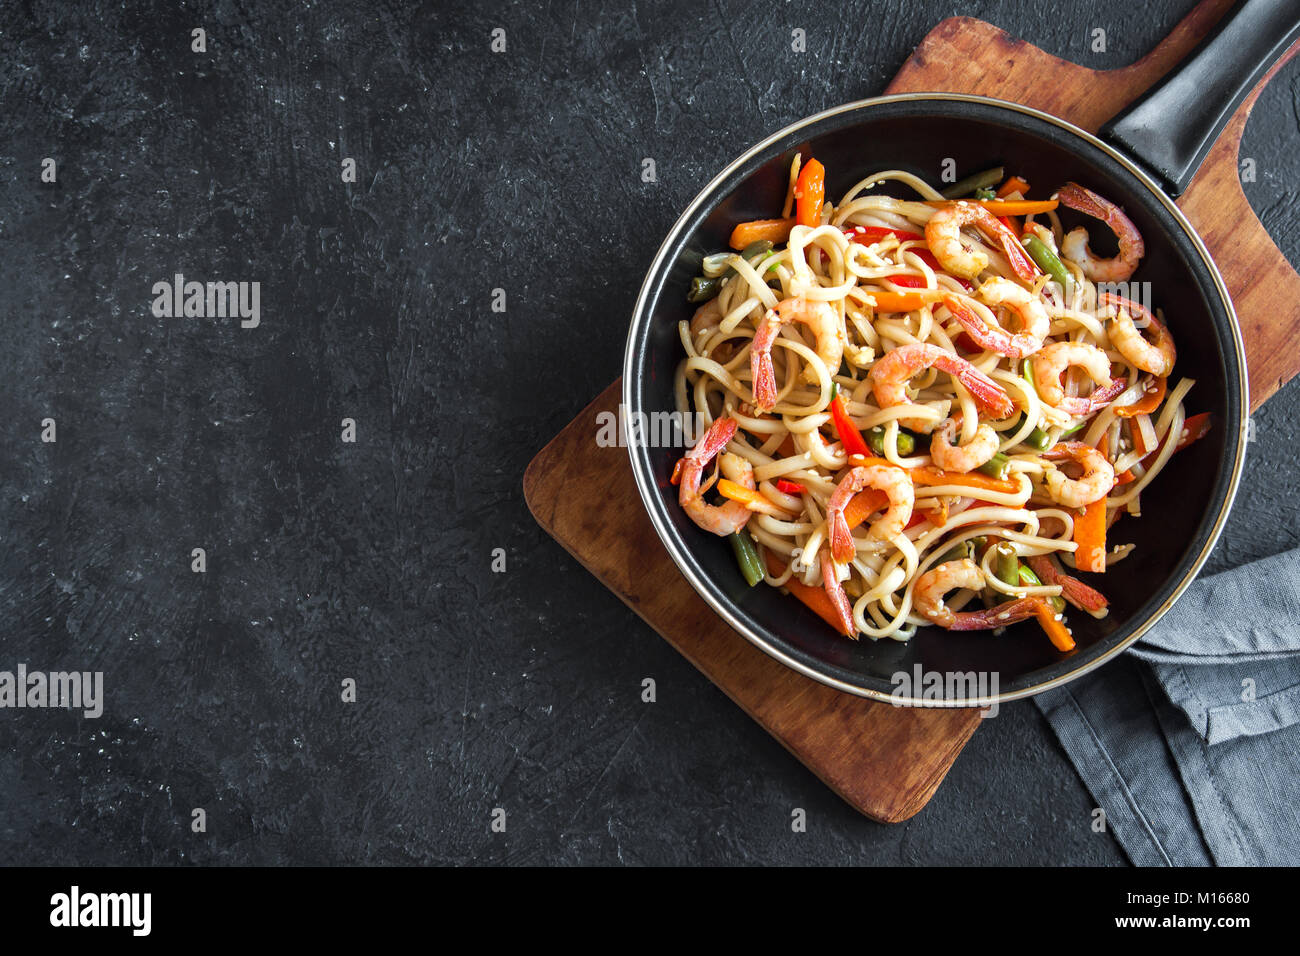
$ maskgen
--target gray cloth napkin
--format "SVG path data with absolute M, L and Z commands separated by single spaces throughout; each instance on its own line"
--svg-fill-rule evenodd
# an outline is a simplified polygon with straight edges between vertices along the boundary
M 1121 659 L 1063 687 L 1034 698 L 1106 816 L 1107 825 L 1136 865 L 1295 865 L 1300 862 L 1300 690 L 1300 548 L 1195 581 L 1162 620 Z

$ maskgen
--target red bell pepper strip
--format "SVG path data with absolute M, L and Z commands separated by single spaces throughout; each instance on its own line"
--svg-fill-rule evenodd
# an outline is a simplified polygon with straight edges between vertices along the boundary
M 778 490 L 785 494 L 792 495 L 800 495 L 806 492 L 806 488 L 801 484 L 783 479 L 778 479 L 775 484 Z
M 838 382 L 832 385 L 832 396 L 830 405 L 833 422 L 845 453 L 850 456 L 857 455 L 868 457 L 871 453 L 866 442 L 857 428 L 852 422 L 845 408 L 843 400 L 838 391 Z

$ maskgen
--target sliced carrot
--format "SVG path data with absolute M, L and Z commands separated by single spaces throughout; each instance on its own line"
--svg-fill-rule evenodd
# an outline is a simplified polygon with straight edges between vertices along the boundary
M 1152 384 L 1148 386 L 1142 397 L 1135 403 L 1125 406 L 1112 406 L 1117 417 L 1126 418 L 1154 412 L 1164 400 L 1167 389 L 1167 378 L 1155 378 Z
M 1020 485 L 1015 481 L 1008 479 L 996 479 L 978 472 L 963 473 L 959 472 L 947 472 L 932 466 L 922 466 L 916 468 L 906 469 L 914 484 L 925 486 L 960 486 L 1007 494 L 1013 494 L 1020 491 Z M 885 459 L 877 457 L 850 456 L 850 465 L 857 466 L 883 465 L 893 467 L 900 467 Z
M 837 632 L 846 636 L 850 636 L 841 623 L 835 607 L 823 589 L 806 585 L 793 575 L 784 585 L 790 593 L 825 621 Z M 765 554 L 769 573 L 775 577 L 785 572 L 786 566 L 772 551 L 766 549 Z
M 874 488 L 870 488 L 862 491 L 853 497 L 845 507 L 844 514 L 847 523 L 850 529 L 856 528 L 861 524 L 872 514 L 888 505 L 889 499 L 885 493 Z
M 762 494 L 725 478 L 720 478 L 717 483 L 716 489 L 723 497 L 749 505 L 756 504 L 762 504 L 770 507 L 773 505 Z
M 1005 494 L 1014 494 L 1020 491 L 1020 483 L 1007 479 L 998 479 L 976 472 L 964 473 L 943 471 L 932 466 L 923 466 L 909 471 L 914 484 L 926 486 L 947 486 L 952 485 L 975 488 Z
M 791 229 L 796 223 L 795 218 L 781 219 L 755 220 L 738 224 L 733 230 L 729 240 L 730 247 L 739 251 L 756 241 L 767 240 L 776 243 L 787 242 Z
M 1106 568 L 1106 498 L 1104 497 L 1088 505 L 1083 515 L 1075 519 L 1073 538 L 1078 547 L 1075 553 L 1075 563 L 1079 570 L 1103 574 Z
M 1057 619 L 1057 614 L 1047 602 L 1040 600 L 1035 600 L 1035 616 L 1043 629 L 1053 644 L 1059 651 L 1066 652 L 1073 650 L 1077 644 L 1063 621 Z
M 876 303 L 875 310 L 880 313 L 909 312 L 939 301 L 946 294 L 943 290 L 935 289 L 906 293 L 892 293 L 873 290 L 870 294 Z
M 796 217 L 798 224 L 810 227 L 815 227 L 821 224 L 822 210 L 825 198 L 825 170 L 822 164 L 813 157 L 801 167 L 794 195 L 796 202 Z
M 981 205 L 996 216 L 1020 216 L 1045 213 L 1056 209 L 1058 205 L 1058 200 L 1040 200 L 1036 201 L 1022 200 L 961 200 L 959 201 Z M 934 207 L 943 207 L 952 205 L 956 200 L 933 200 L 925 203 Z
M 997 199 L 1003 199 L 1013 193 L 1019 192 L 1022 198 L 1026 196 L 1030 188 L 1030 184 L 1026 180 L 1019 176 L 1011 176 L 1003 183 L 996 193 Z

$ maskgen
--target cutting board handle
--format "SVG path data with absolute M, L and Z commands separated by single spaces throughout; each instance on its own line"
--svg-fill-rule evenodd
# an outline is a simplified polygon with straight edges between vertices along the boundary
M 1300 35 L 1300 6 L 1293 0 L 1242 0 L 1218 22 L 1214 29 L 1177 68 L 1125 110 L 1101 128 L 1101 135 L 1143 163 L 1175 198 L 1183 193 L 1218 137 L 1244 100 L 1272 65 Z

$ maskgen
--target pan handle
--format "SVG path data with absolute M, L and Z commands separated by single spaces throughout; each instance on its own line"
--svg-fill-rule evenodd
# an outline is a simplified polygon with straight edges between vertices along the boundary
M 1274 61 L 1285 52 L 1300 34 L 1300 5 L 1294 0 L 1242 0 L 1223 16 L 1212 33 L 1168 76 L 1101 128 L 1101 136 L 1143 163 L 1175 198 L 1184 191 L 1227 122 Z

